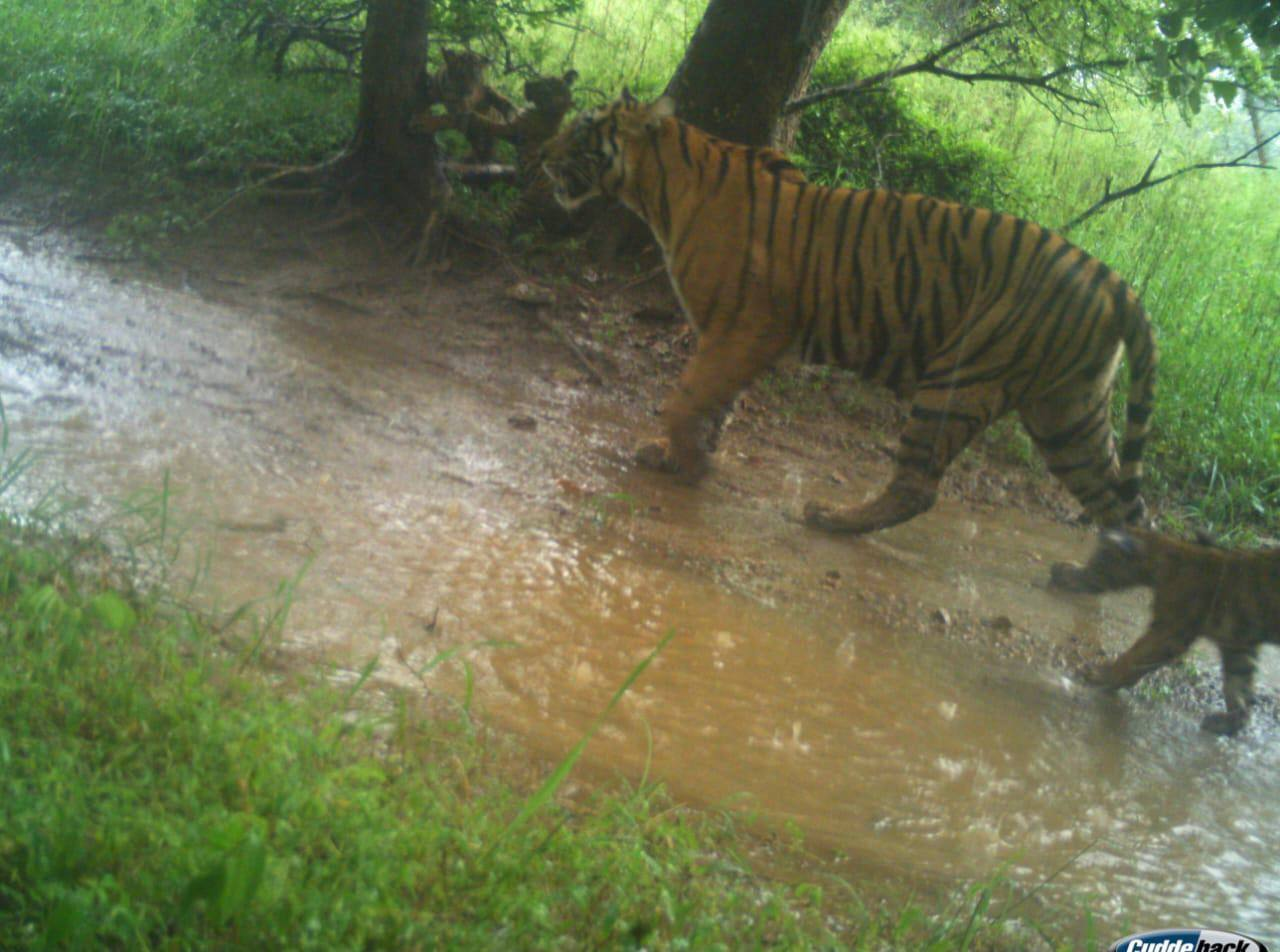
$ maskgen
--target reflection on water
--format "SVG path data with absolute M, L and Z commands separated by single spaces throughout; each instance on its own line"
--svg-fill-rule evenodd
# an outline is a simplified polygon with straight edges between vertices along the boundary
M 862 626 L 836 609 L 821 616 L 760 607 L 668 566 L 634 560 L 623 548 L 592 547 L 528 531 L 516 541 L 504 533 L 483 534 L 451 561 L 437 594 L 470 638 L 499 630 L 522 646 L 487 656 L 499 688 L 489 704 L 502 720 L 557 750 L 572 743 L 631 669 L 668 630 L 677 634 L 591 748 L 594 761 L 633 776 L 648 768 L 680 794 L 715 803 L 745 792 L 767 814 L 793 820 L 825 842 L 885 868 L 982 878 L 1006 861 L 1026 883 L 1039 882 L 1084 849 L 1057 882 L 1094 899 L 1091 908 L 1119 919 L 1242 923 L 1265 935 L 1280 907 L 1280 880 L 1275 865 L 1280 807 L 1275 797 L 1280 760 L 1269 746 L 1227 744 L 1203 738 L 1186 721 L 1134 716 L 1048 677 L 999 674 L 950 648 Z
M 904 542 L 831 543 L 799 532 L 759 539 L 774 514 L 739 508 L 711 489 L 665 497 L 662 525 L 637 535 L 626 503 L 583 499 L 576 486 L 596 479 L 606 419 L 582 417 L 534 381 L 511 396 L 493 381 L 421 369 L 440 355 L 386 322 L 322 327 L 289 319 L 252 321 L 189 296 L 104 283 L 8 249 L 4 272 L 32 287 L 4 286 L 5 326 L 33 346 L 0 343 L 0 384 L 18 444 L 41 450 L 49 480 L 98 501 L 171 477 L 193 543 L 216 547 L 212 584 L 224 603 L 260 594 L 314 559 L 291 616 L 292 638 L 357 663 L 376 651 L 392 676 L 399 656 L 418 664 L 450 645 L 502 639 L 519 646 L 471 653 L 486 713 L 553 755 L 574 744 L 630 671 L 668 631 L 676 634 L 587 750 L 594 768 L 659 778 L 681 797 L 709 805 L 740 798 L 867 865 L 927 877 L 985 877 L 1003 864 L 1030 887 L 1082 852 L 1055 881 L 1118 925 L 1205 924 L 1274 936 L 1280 910 L 1280 746 L 1255 737 L 1233 744 L 1204 737 L 1186 715 L 1099 697 L 999 654 L 894 626 L 863 591 L 886 597 L 926 589 L 954 608 L 1038 598 L 1035 619 L 1062 631 L 1097 624 L 1097 603 L 1057 604 L 1032 588 L 1038 564 L 995 577 L 981 565 L 939 560 L 918 540 L 932 534 L 962 552 L 978 534 L 1011 565 L 1036 543 L 1024 533 L 939 513 L 894 537 Z M 513 400 L 567 421 L 568 440 L 514 433 L 504 422 Z M 759 583 L 770 575 L 820 574 L 839 563 L 841 584 L 823 598 L 790 598 L 796 589 Z M 802 497 L 801 479 L 783 475 L 784 495 Z M 707 553 L 739 555 L 706 569 Z

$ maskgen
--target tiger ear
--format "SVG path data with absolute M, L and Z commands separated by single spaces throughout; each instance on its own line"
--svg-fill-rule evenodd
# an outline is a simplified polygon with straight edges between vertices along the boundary
M 625 106 L 629 108 L 635 107 L 639 102 L 630 91 L 628 86 L 624 86 L 621 91 L 620 98 L 620 102 Z
M 1106 530 L 1103 534 L 1103 542 L 1127 555 L 1133 556 L 1141 554 L 1141 545 L 1138 539 L 1132 535 L 1121 530 Z
M 1218 540 L 1213 534 L 1206 530 L 1201 528 L 1197 528 L 1194 533 L 1194 541 L 1199 545 L 1214 548 L 1221 548 Z
M 575 83 L 579 75 L 577 71 L 573 69 L 570 69 L 565 72 L 562 79 L 566 86 L 570 86 Z
M 649 125 L 656 125 L 666 118 L 676 116 L 676 102 L 670 95 L 663 95 L 648 107 Z

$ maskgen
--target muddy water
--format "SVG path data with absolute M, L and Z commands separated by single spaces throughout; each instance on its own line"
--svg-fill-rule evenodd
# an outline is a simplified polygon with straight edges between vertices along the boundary
M 1133 699 L 1108 700 L 1072 686 L 1048 659 L 1073 639 L 1102 637 L 1111 649 L 1137 635 L 1141 601 L 1068 601 L 1043 592 L 1044 560 L 1082 554 L 1084 536 L 1010 510 L 976 511 L 955 503 L 869 541 L 819 538 L 784 518 L 805 495 L 834 492 L 822 464 L 781 454 L 761 468 L 731 433 L 714 479 L 694 492 L 627 469 L 616 451 L 647 423 L 638 397 L 583 387 L 574 358 L 481 280 L 318 294 L 316 264 L 287 257 L 248 284 L 193 277 L 194 288 L 169 291 L 6 241 L 0 244 L 0 387 L 17 446 L 37 449 L 43 462 L 21 492 L 32 498 L 54 484 L 106 518 L 129 491 L 172 481 L 174 511 L 190 548 L 213 552 L 208 598 L 223 606 L 263 593 L 308 563 L 287 636 L 300 655 L 355 666 L 377 654 L 382 675 L 416 690 L 456 690 L 458 669 L 412 674 L 449 646 L 504 641 L 467 652 L 485 713 L 552 756 L 571 747 L 629 672 L 668 632 L 675 637 L 589 747 L 592 770 L 661 779 L 681 797 L 702 804 L 745 803 L 772 820 L 790 820 L 861 868 L 935 882 L 986 876 L 1002 865 L 1029 887 L 1069 864 L 1050 889 L 1062 903 L 1079 896 L 1115 930 L 1181 923 L 1215 925 L 1275 938 L 1280 920 L 1280 744 L 1260 730 L 1234 744 L 1202 736 L 1194 709 Z M 977 640 L 948 636 L 965 619 L 976 619 Z M 535 431 L 511 425 L 512 415 L 533 416 Z M 1275 690 L 1273 659 L 1263 686 Z

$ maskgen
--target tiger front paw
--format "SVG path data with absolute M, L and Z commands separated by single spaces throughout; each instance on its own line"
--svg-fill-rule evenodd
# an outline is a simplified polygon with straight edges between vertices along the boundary
M 1118 689 L 1121 685 L 1115 674 L 1112 666 L 1107 664 L 1090 664 L 1077 669 L 1076 678 L 1082 683 L 1091 687 L 1113 691 Z
M 827 505 L 810 499 L 803 506 L 803 521 L 806 526 L 831 532 L 850 532 L 846 512 L 840 508 Z
M 1078 564 L 1066 562 L 1058 562 L 1051 565 L 1050 572 L 1049 587 L 1059 591 L 1077 593 L 1086 593 L 1095 592 L 1096 588 L 1085 568 Z
M 1201 723 L 1201 728 L 1207 732 L 1223 736 L 1232 736 L 1240 732 L 1246 724 L 1247 714 L 1243 710 L 1234 712 L 1215 712 L 1204 717 Z
M 705 475 L 709 468 L 708 458 L 705 453 L 695 452 L 680 454 L 673 452 L 670 441 L 664 437 L 641 442 L 635 449 L 634 458 L 639 464 L 651 469 L 677 476 L 682 482 L 695 483 Z

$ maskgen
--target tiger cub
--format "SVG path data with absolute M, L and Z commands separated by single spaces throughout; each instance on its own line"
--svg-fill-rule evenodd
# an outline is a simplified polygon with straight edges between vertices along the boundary
M 1098 593 L 1144 586 L 1154 589 L 1152 620 L 1146 633 L 1115 661 L 1087 674 L 1088 681 L 1113 690 L 1133 685 L 1149 672 L 1182 656 L 1199 636 L 1211 639 L 1220 651 L 1226 712 L 1208 714 L 1201 723 L 1204 730 L 1228 735 L 1238 732 L 1247 723 L 1258 648 L 1263 642 L 1280 643 L 1280 548 L 1243 551 L 1210 546 L 1203 536 L 1198 543 L 1184 542 L 1145 529 L 1104 531 L 1087 565 L 1055 564 L 1052 569 L 1051 586 L 1065 591 Z
M 514 115 L 500 120 L 478 113 L 471 116 L 469 127 L 483 132 L 493 137 L 508 140 L 516 147 L 518 176 L 524 185 L 540 178 L 541 149 L 544 143 L 556 134 L 566 114 L 573 106 L 572 87 L 578 75 L 572 68 L 562 76 L 541 76 L 524 83 L 524 96 L 531 107 L 518 110 Z
M 485 122 L 509 121 L 518 111 L 514 103 L 490 87 L 484 79 L 489 60 L 481 54 L 466 50 L 458 51 L 443 49 L 443 65 L 439 71 L 424 76 L 418 95 L 420 111 L 411 121 L 412 128 L 422 132 L 437 132 L 447 128 L 457 128 L 469 142 L 471 160 L 487 163 L 492 157 L 496 138 Z M 442 117 L 432 116 L 426 111 L 437 102 L 444 105 L 447 114 Z

